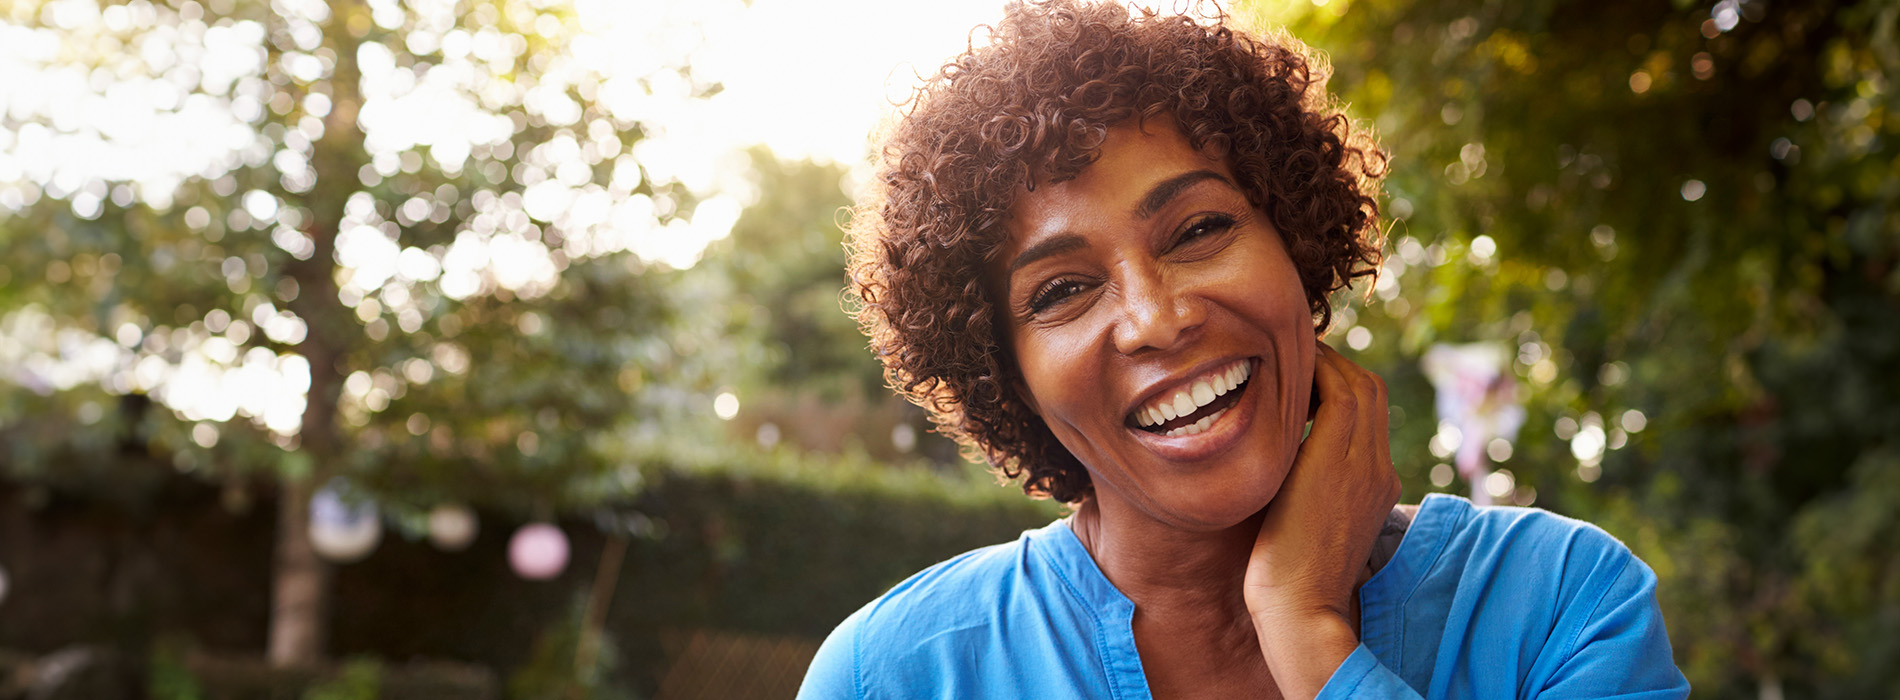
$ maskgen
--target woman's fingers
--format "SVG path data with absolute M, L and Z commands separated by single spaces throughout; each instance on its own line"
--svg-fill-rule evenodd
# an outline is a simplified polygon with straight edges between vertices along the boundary
M 1320 403 L 1313 413 L 1312 435 L 1323 437 L 1322 445 L 1349 449 L 1351 439 L 1359 422 L 1360 400 L 1351 382 L 1337 363 L 1338 355 L 1324 344 L 1320 342 L 1315 365 L 1315 392 Z M 1304 447 L 1301 457 L 1306 457 Z
M 1321 376 L 1320 367 L 1328 368 L 1332 376 L 1342 378 L 1350 391 L 1354 408 L 1355 434 L 1361 431 L 1380 436 L 1388 436 L 1388 389 L 1382 378 L 1347 359 L 1325 344 L 1320 342 L 1320 351 L 1317 356 L 1316 379 Z M 1389 457 L 1389 443 L 1384 439 L 1366 441 L 1354 441 L 1354 447 L 1371 447 L 1383 450 Z

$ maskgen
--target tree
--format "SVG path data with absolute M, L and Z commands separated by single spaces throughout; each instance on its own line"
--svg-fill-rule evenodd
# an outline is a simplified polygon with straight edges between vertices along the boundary
M 761 146 L 749 153 L 758 182 L 759 200 L 749 206 L 735 224 L 730 237 L 712 246 L 708 254 L 731 282 L 735 303 L 756 305 L 765 336 L 775 341 L 770 357 L 746 364 L 760 372 L 758 384 L 786 387 L 802 384 L 836 399 L 854 393 L 886 395 L 879 363 L 865 350 L 865 341 L 841 306 L 846 261 L 841 226 L 851 203 L 846 170 L 842 165 L 781 160 Z
M 881 365 L 866 348 L 866 340 L 842 305 L 846 261 L 841 225 L 849 215 L 851 175 L 841 164 L 782 160 L 761 145 L 748 153 L 758 195 L 737 220 L 729 237 L 707 247 L 706 261 L 691 272 L 719 288 L 730 337 L 758 340 L 737 346 L 750 350 L 727 376 L 748 409 L 732 426 L 743 440 L 763 436 L 763 442 L 825 453 L 858 450 L 885 462 L 910 462 L 920 454 L 940 466 L 964 465 L 952 440 L 920 432 L 918 427 L 927 424 L 922 411 L 895 396 L 885 385 Z
M 667 266 L 688 267 L 698 245 L 724 234 L 739 211 L 735 200 L 689 189 L 636 154 L 658 108 L 715 92 L 685 69 L 684 20 L 641 5 L 483 0 L 467 2 L 132 2 L 101 7 L 86 0 L 12 3 L 0 23 L 23 82 L 9 93 L 0 131 L 0 308 L 10 389 L 0 396 L 8 472 L 48 480 L 122 481 L 154 462 L 224 480 L 260 478 L 280 485 L 270 659 L 275 665 L 307 665 L 322 657 L 326 566 L 309 545 L 307 506 L 314 490 L 338 477 L 398 508 L 471 500 L 537 517 L 632 489 L 636 475 L 604 440 L 677 437 L 730 356 L 712 326 L 678 310 L 692 283 Z
M 1393 219 L 1388 261 L 1376 291 L 1340 326 L 1365 328 L 1360 357 L 1392 379 L 1398 412 L 1394 454 L 1415 498 L 1447 447 L 1416 367 L 1431 342 L 1489 341 L 1512 347 L 1530 415 L 1523 438 L 1491 452 L 1509 472 L 1503 495 L 1591 519 L 1623 538 L 1657 570 L 1677 652 L 1699 695 L 1730 698 L 1769 692 L 1850 698 L 1888 692 L 1900 679 L 1892 665 L 1897 557 L 1878 543 L 1898 534 L 1895 444 L 1900 414 L 1890 396 L 1900 385 L 1900 290 L 1893 76 L 1900 63 L 1892 2 L 1610 4 L 1563 2 L 1507 4 L 1435 0 L 1334 1 L 1244 8 L 1255 19 L 1285 22 L 1294 34 L 1327 52 L 1352 115 L 1372 122 L 1395 157 L 1385 212 Z

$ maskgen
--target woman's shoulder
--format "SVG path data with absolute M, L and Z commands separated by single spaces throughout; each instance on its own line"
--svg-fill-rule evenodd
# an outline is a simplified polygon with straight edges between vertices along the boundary
M 1027 531 L 1013 541 L 972 550 L 918 572 L 853 613 L 826 638 L 812 664 L 800 697 L 855 697 L 879 694 L 868 691 L 872 685 L 899 697 L 914 696 L 917 689 L 944 688 L 953 678 L 962 684 L 1003 673 L 1026 662 L 1014 656 L 1036 645 L 1027 637 L 1047 637 L 1090 625 L 1088 613 L 1077 602 L 1049 557 L 1062 555 L 1063 543 L 1051 541 L 1069 535 L 1066 523 L 1059 521 L 1043 528 Z M 1010 624 L 1029 619 L 1042 620 L 1046 625 Z
M 1514 688 L 1576 686 L 1587 694 L 1617 688 L 1687 688 L 1671 661 L 1668 642 L 1655 596 L 1656 576 L 1626 545 L 1595 524 L 1537 508 L 1481 506 L 1455 496 L 1433 495 L 1421 503 L 1394 558 L 1360 592 L 1365 617 L 1362 641 L 1413 688 L 1438 687 L 1449 697 L 1491 697 Z
M 1440 538 L 1449 551 L 1464 550 L 1475 556 L 1535 562 L 1577 561 L 1605 559 L 1621 561 L 1634 556 L 1622 542 L 1595 524 L 1539 508 L 1508 506 L 1478 505 L 1457 496 L 1432 494 L 1420 504 L 1408 529 L 1421 531 L 1429 539 Z
M 1067 525 L 1060 521 L 1039 529 L 1025 531 L 1015 540 L 970 550 L 922 570 L 899 583 L 858 610 L 841 627 L 854 626 L 859 634 L 929 635 L 948 626 L 970 626 L 997 615 L 1003 600 L 1038 580 L 1033 552 Z
M 994 597 L 1003 584 L 1021 571 L 1037 539 L 1046 536 L 1048 528 L 1024 532 L 1015 540 L 973 549 L 928 567 L 905 579 L 866 605 L 867 616 L 914 624 L 919 616 L 947 615 L 966 619 L 970 607 Z
M 1472 614 L 1504 615 L 1525 622 L 1542 618 L 1551 623 L 1568 612 L 1588 615 L 1609 596 L 1652 597 L 1656 576 L 1620 541 L 1597 525 L 1539 508 L 1477 505 L 1461 497 L 1433 494 L 1422 501 L 1390 563 L 1375 578 L 1372 597 L 1399 601 L 1415 613 L 1434 607 L 1455 618 L 1461 608 Z

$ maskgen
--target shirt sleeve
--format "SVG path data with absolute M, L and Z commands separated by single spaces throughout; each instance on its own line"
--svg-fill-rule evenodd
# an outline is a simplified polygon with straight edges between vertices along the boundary
M 1689 696 L 1689 685 L 1675 664 L 1655 594 L 1657 579 L 1648 567 L 1619 544 L 1607 552 L 1608 565 L 1593 587 L 1602 594 L 1583 597 L 1572 611 L 1579 623 L 1559 626 L 1559 634 L 1548 641 L 1562 660 L 1552 672 L 1519 681 L 1534 686 L 1519 689 L 1515 696 L 1543 700 L 1575 700 L 1613 698 L 1636 700 L 1680 700 Z M 1415 699 L 1422 696 L 1362 644 L 1337 669 L 1317 697 L 1321 700 L 1343 700 L 1348 698 Z
M 1315 700 L 1345 700 L 1351 698 L 1380 698 L 1394 700 L 1406 700 L 1417 699 L 1422 697 L 1398 676 L 1381 664 L 1375 656 L 1364 644 L 1360 644 L 1333 674 L 1317 696 Z
M 1633 555 L 1622 549 L 1623 565 L 1583 624 L 1576 631 L 1571 653 L 1535 697 L 1551 700 L 1594 698 L 1624 698 L 1648 700 L 1676 700 L 1688 697 L 1690 689 L 1685 677 L 1675 665 L 1659 605 L 1655 595 L 1657 579 L 1652 570 Z
M 797 700 L 854 700 L 861 697 L 857 659 L 859 635 L 865 610 L 860 610 L 847 618 L 824 641 L 815 655 L 796 696 Z

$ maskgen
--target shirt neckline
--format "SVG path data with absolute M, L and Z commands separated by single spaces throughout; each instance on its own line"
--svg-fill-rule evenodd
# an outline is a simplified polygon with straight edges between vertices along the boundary
M 1392 558 L 1360 588 L 1361 642 L 1383 659 L 1399 647 L 1401 626 L 1397 612 L 1435 562 L 1448 536 L 1474 506 L 1467 500 L 1457 496 L 1435 493 L 1425 496 Z M 1113 646 L 1124 646 L 1133 654 L 1132 620 L 1134 605 L 1106 577 L 1072 529 L 1072 515 L 1053 522 L 1031 541 L 1054 569 L 1073 597 L 1093 613 L 1098 622 L 1098 641 L 1107 642 L 1109 637 L 1120 637 Z
M 1447 531 L 1472 505 L 1467 499 L 1448 494 L 1432 493 L 1424 498 L 1392 558 L 1361 587 L 1362 599 L 1371 591 L 1382 596 L 1402 591 L 1409 592 L 1434 559 Z M 1073 592 L 1093 607 L 1100 608 L 1115 604 L 1133 604 L 1106 577 L 1073 530 L 1072 515 L 1057 520 L 1042 529 L 1047 537 L 1037 537 L 1036 541 L 1047 546 L 1041 549 L 1062 572 L 1064 578 L 1073 588 Z

